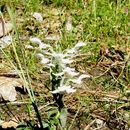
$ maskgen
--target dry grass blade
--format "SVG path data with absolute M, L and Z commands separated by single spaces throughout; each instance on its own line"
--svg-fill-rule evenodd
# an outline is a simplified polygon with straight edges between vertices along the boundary
M 84 130 L 89 130 L 91 126 L 95 123 L 96 120 L 94 120 L 88 124 L 85 128 Z

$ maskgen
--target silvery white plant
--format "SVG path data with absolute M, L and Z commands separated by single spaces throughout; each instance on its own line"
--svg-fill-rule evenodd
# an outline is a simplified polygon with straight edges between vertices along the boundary
M 52 94 L 57 94 L 72 93 L 76 91 L 76 89 L 72 86 L 75 84 L 81 84 L 81 83 L 84 78 L 88 78 L 91 77 L 87 74 L 81 74 L 74 69 L 76 68 L 72 68 L 71 69 L 70 64 L 74 62 L 74 58 L 78 55 L 79 52 L 81 47 L 87 45 L 83 42 L 78 42 L 73 48 L 65 50 L 62 52 L 58 52 L 54 51 L 53 47 L 44 43 L 38 38 L 30 38 L 30 41 L 34 43 L 38 44 L 39 48 L 38 46 L 39 52 L 36 56 L 41 60 L 41 64 L 42 64 L 46 67 L 50 69 L 50 76 L 52 83 L 53 88 L 52 89 Z

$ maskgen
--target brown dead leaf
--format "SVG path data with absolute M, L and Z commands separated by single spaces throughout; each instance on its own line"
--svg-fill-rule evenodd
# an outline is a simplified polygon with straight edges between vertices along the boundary
M 73 28 L 72 23 L 72 16 L 69 16 L 67 20 L 66 27 L 66 31 L 70 32 L 70 30 L 71 32 Z
M 50 35 L 47 35 L 49 36 L 45 37 L 46 40 L 50 40 L 51 42 L 51 40 L 54 41 L 52 40 L 56 41 L 60 40 L 60 37 L 57 35 L 52 35 L 54 34 Z
M 1 98 L 2 96 L 4 100 L 11 101 L 15 101 L 16 100 L 16 96 L 17 94 L 15 88 L 15 87 L 19 87 L 22 88 L 22 83 L 21 79 L 17 78 L 2 77 L 0 77 L 0 92 Z
M 13 27 L 13 25 L 9 22 L 4 23 L 4 25 L 3 25 L 2 26 L 2 22 L 0 22 L 0 37 L 3 37 L 1 36 L 6 35 L 11 31 L 12 31 Z M 3 26 L 4 26 L 4 31 L 5 31 L 4 34 L 3 33 Z
M 17 124 L 16 122 L 11 120 L 12 121 L 7 122 L 3 122 L 1 125 L 3 129 L 12 128 L 10 127 L 16 128 L 18 126 L 18 122 Z

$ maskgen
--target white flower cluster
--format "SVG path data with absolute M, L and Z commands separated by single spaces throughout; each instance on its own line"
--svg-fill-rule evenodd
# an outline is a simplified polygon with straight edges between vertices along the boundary
M 80 75 L 80 73 L 75 70 L 76 69 L 70 67 L 69 64 L 70 64 L 75 60 L 73 60 L 76 55 L 77 51 L 78 53 L 80 49 L 80 47 L 87 45 L 83 42 L 78 42 L 72 49 L 68 49 L 62 52 L 58 52 L 54 51 L 52 47 L 51 46 L 44 43 L 38 38 L 30 38 L 30 41 L 39 45 L 39 49 L 41 53 L 39 53 L 36 55 L 40 60 L 41 58 L 41 64 L 43 64 L 50 69 L 50 71 L 58 80 L 59 78 L 61 79 L 59 87 L 55 90 L 51 92 L 54 94 L 59 93 L 72 93 L 76 91 L 71 85 L 76 84 L 80 84 L 82 80 L 82 79 L 91 77 L 87 74 L 84 74 Z M 58 68 L 55 67 L 58 66 Z

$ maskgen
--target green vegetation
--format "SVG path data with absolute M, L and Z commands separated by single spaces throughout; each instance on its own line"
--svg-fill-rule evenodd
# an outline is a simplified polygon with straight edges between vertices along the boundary
M 6 22 L 11 21 L 13 28 L 9 33 L 12 37 L 12 43 L 7 47 L 0 49 L 0 77 L 3 73 L 7 73 L 14 69 L 17 73 L 16 78 L 20 77 L 23 83 L 24 89 L 24 95 L 19 92 L 16 102 L 0 102 L 0 120 L 7 121 L 15 119 L 18 125 L 16 129 L 19 130 L 26 129 L 24 130 L 38 129 L 61 130 L 84 130 L 99 129 L 126 130 L 130 129 L 130 104 L 130 35 L 130 0 L 51 0 L 0 0 L 0 11 L 1 23 L 3 19 Z M 61 70 L 55 66 L 51 71 L 45 65 L 41 65 L 40 61 L 36 56 L 39 51 L 38 46 L 29 40 L 34 37 L 38 37 L 44 43 L 49 46 L 53 47 L 53 50 L 65 54 L 65 50 L 72 48 L 79 42 L 87 44 L 81 48 L 80 54 L 76 55 L 73 63 L 68 66 L 74 69 L 81 74 L 89 74 L 91 78 L 84 79 L 82 84 L 73 86 L 78 90 L 74 93 L 56 95 L 56 100 L 52 91 L 56 90 L 49 87 L 54 85 L 54 81 L 58 85 L 62 78 L 56 77 L 55 73 L 61 72 Z M 57 103 L 58 97 L 60 98 L 60 95 L 64 103 L 62 107 Z M 41 13 L 42 19 L 38 21 L 34 13 Z M 49 49 L 41 52 L 43 54 L 47 51 L 50 53 Z M 30 44 L 32 48 L 28 48 Z M 52 75 L 48 75 L 50 71 Z M 21 105 L 17 103 L 21 101 Z M 65 109 L 61 109 L 64 105 Z M 45 58 L 49 58 L 46 55 Z M 2 129 L 1 122 L 0 125 Z

